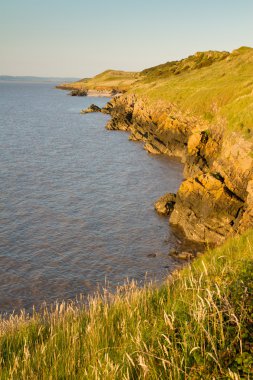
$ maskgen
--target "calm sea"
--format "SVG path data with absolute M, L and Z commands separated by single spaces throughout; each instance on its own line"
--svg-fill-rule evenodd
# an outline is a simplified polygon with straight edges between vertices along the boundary
M 108 98 L 73 97 L 67 96 L 66 92 L 54 89 L 53 84 L 0 83 L 0 210 L 1 214 L 0 237 L 0 314 L 23 308 L 30 309 L 32 305 L 38 306 L 44 301 L 50 302 L 72 299 L 79 294 L 89 295 L 106 282 L 113 286 L 123 283 L 126 278 L 137 280 L 141 285 L 146 277 L 161 279 L 176 266 L 174 260 L 168 257 L 168 250 L 175 245 L 175 240 L 168 226 L 168 220 L 157 215 L 153 208 L 154 201 L 165 192 L 175 192 L 182 179 L 182 164 L 164 157 L 154 157 L 144 151 L 140 143 L 129 142 L 127 133 L 107 131 L 105 125 L 109 117 L 102 114 L 79 115 L 80 110 L 92 103 L 102 106 L 107 103 Z

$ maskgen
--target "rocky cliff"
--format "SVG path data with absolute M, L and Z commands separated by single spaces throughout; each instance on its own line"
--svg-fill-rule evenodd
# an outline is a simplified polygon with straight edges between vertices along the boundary
M 237 132 L 228 132 L 224 125 L 224 120 L 221 118 L 212 123 L 188 113 L 183 113 L 173 105 L 159 101 L 151 105 L 145 98 L 130 94 L 112 99 L 102 111 L 111 115 L 111 119 L 107 125 L 107 129 L 127 131 L 130 133 L 129 140 L 144 141 L 144 148 L 151 153 L 180 157 L 184 165 L 184 174 L 185 178 L 177 192 L 175 206 L 170 218 L 170 223 L 182 230 L 187 238 L 191 240 L 211 244 L 220 244 L 229 236 L 242 231 L 253 225 L 253 172 L 252 143 Z
M 242 232 L 253 225 L 253 83 L 253 48 L 243 46 L 229 53 L 214 51 L 198 52 L 178 61 L 173 61 L 149 68 L 137 73 L 108 70 L 88 80 L 83 80 L 71 84 L 72 89 L 84 88 L 89 91 L 117 91 L 117 95 L 107 105 L 102 111 L 111 115 L 107 128 L 111 130 L 119 130 L 128 131 L 130 140 L 143 142 L 146 150 L 153 154 L 162 154 L 179 157 L 184 164 L 184 180 L 177 192 L 175 204 L 166 203 L 166 197 L 159 201 L 159 210 L 171 212 L 170 222 L 182 230 L 187 238 L 194 241 L 217 244 L 221 243 L 230 235 Z

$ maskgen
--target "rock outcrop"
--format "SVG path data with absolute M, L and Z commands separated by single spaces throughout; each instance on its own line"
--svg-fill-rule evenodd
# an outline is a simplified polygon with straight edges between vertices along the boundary
M 174 209 L 175 204 L 176 200 L 176 194 L 172 193 L 166 193 L 166 194 L 162 196 L 155 202 L 154 206 L 156 211 L 161 215 L 163 215 L 167 216 L 171 214 Z
M 120 130 L 130 132 L 130 139 L 136 141 L 143 141 L 155 150 L 168 156 L 185 157 L 186 150 L 189 137 L 194 130 L 204 129 L 204 126 L 198 125 L 198 128 L 196 128 L 197 119 L 189 115 L 184 115 L 172 105 L 168 106 L 161 102 L 157 103 L 154 107 L 148 105 L 145 99 L 139 99 L 134 95 L 123 96 L 112 99 L 102 110 L 102 112 L 110 114 L 112 117 L 105 128 L 112 130 Z
M 135 141 L 143 141 L 145 149 L 152 153 L 180 157 L 184 165 L 184 179 L 176 195 L 175 204 L 170 218 L 170 222 L 181 229 L 188 240 L 212 244 L 220 244 L 229 236 L 243 231 L 253 224 L 253 170 L 252 143 L 246 140 L 236 132 L 228 133 L 224 127 L 224 120 L 217 120 L 212 124 L 199 118 L 180 112 L 175 106 L 161 103 L 161 102 L 151 105 L 144 99 L 138 98 L 134 95 L 124 95 L 111 100 L 102 111 L 111 115 L 111 119 L 107 125 L 107 129 L 127 131 L 131 134 L 129 139 Z
M 101 108 L 94 104 L 91 104 L 88 108 L 81 110 L 80 113 L 83 114 L 92 113 L 101 112 Z
M 71 96 L 87 96 L 87 90 L 83 89 L 76 89 L 72 90 L 69 94 Z
M 81 96 L 100 97 L 108 97 L 110 98 L 121 95 L 126 91 L 113 88 L 94 87 L 88 88 L 87 86 L 86 88 L 84 83 L 76 82 L 77 83 L 69 84 L 64 84 L 58 85 L 54 88 L 70 91 L 67 95 L 74 96 Z

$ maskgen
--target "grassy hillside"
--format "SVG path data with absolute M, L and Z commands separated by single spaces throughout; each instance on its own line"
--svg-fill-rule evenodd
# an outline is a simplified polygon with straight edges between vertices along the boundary
M 58 305 L 53 311 L 27 318 L 24 314 L 0 321 L 0 363 L 1 379 L 120 379 L 234 379 L 253 379 L 253 230 L 246 234 L 229 241 L 222 247 L 206 253 L 184 269 L 173 274 L 164 285 L 157 288 L 150 286 L 145 289 L 138 289 L 133 283 L 120 288 L 115 296 L 110 296 L 106 291 L 103 297 L 90 300 L 89 308 L 80 308 L 75 305 Z
M 0 366 L 3 379 L 37 378 L 48 379 L 158 379 L 184 380 L 216 379 L 253 379 L 253 230 L 230 240 L 222 246 L 199 257 L 190 265 L 170 276 L 162 286 L 139 289 L 133 284 L 122 286 L 114 296 L 107 292 L 102 296 L 90 300 L 89 307 L 85 308 L 75 304 L 57 306 L 55 310 L 28 318 L 24 315 L 0 322 Z M 228 131 L 237 130 L 248 138 L 252 138 L 253 130 L 253 49 L 244 47 L 231 52 L 210 52 L 198 53 L 183 60 L 164 64 L 145 70 L 138 74 L 107 71 L 87 81 L 79 82 L 87 88 L 100 89 L 118 87 L 143 98 L 155 107 L 157 103 L 174 104 L 176 109 L 204 119 L 215 124 L 216 120 L 222 120 Z
M 244 47 L 230 53 L 232 54 L 215 52 L 199 53 L 184 60 L 172 64 L 168 64 L 144 71 L 144 77 L 130 90 L 145 97 L 151 102 L 162 101 L 176 104 L 179 109 L 204 118 L 209 121 L 215 121 L 215 117 L 223 117 L 226 124 L 230 130 L 237 130 L 242 132 L 247 136 L 251 137 L 253 129 L 253 49 Z
M 188 57 L 179 61 L 174 61 L 163 64 L 143 70 L 140 74 L 142 75 L 145 82 L 149 82 L 157 79 L 168 78 L 173 75 L 177 75 L 199 69 L 205 67 L 211 66 L 214 63 L 225 59 L 229 54 L 228 52 L 210 51 L 205 52 L 198 52 L 194 55 Z
M 139 73 L 112 70 L 108 70 L 94 77 L 89 79 L 85 79 L 75 82 L 61 85 L 62 88 L 73 89 L 85 89 L 98 90 L 98 91 L 105 90 L 127 91 L 136 81 L 139 77 Z
M 229 130 L 236 130 L 241 132 L 247 137 L 251 138 L 253 133 L 253 49 L 248 47 L 242 47 L 230 53 L 214 51 L 200 52 L 179 61 L 173 61 L 144 70 L 139 73 L 108 70 L 92 78 L 64 85 L 63 88 L 69 88 L 105 90 L 129 91 L 146 98 L 151 103 L 164 101 L 164 103 L 174 103 L 182 112 L 189 112 L 195 116 L 199 116 L 209 121 L 215 122 L 216 118 L 222 118 Z

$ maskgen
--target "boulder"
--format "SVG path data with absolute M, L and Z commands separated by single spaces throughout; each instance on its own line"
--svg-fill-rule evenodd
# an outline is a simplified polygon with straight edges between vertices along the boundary
M 174 207 L 176 200 L 176 194 L 172 193 L 166 193 L 166 194 L 162 196 L 156 201 L 154 205 L 155 209 L 159 214 L 167 216 L 171 214 L 174 208 Z
M 180 253 L 175 249 L 174 248 L 169 251 L 169 256 L 177 257 L 176 256 Z
M 193 259 L 194 257 L 194 255 L 190 252 L 180 252 L 177 256 L 178 259 L 183 260 L 188 260 L 186 261 Z
M 94 104 L 92 104 L 86 109 L 81 110 L 81 112 L 79 113 L 84 114 L 97 112 L 101 112 L 101 108 Z
M 169 256 L 171 256 L 181 260 L 190 260 L 194 258 L 194 254 L 190 252 L 182 251 L 184 252 L 179 252 L 174 249 L 173 249 L 169 252 Z
M 217 173 L 199 174 L 194 178 L 191 177 L 183 181 L 177 193 L 177 201 L 171 215 L 170 222 L 173 225 L 182 228 L 187 239 L 195 242 L 212 244 L 213 243 L 219 244 L 223 242 L 227 236 L 232 234 L 233 230 L 233 226 L 240 210 L 243 206 L 243 201 L 227 187 L 222 178 Z
M 152 154 L 157 155 L 161 154 L 161 153 L 155 146 L 150 143 L 146 143 L 144 146 L 144 148 L 147 152 Z

